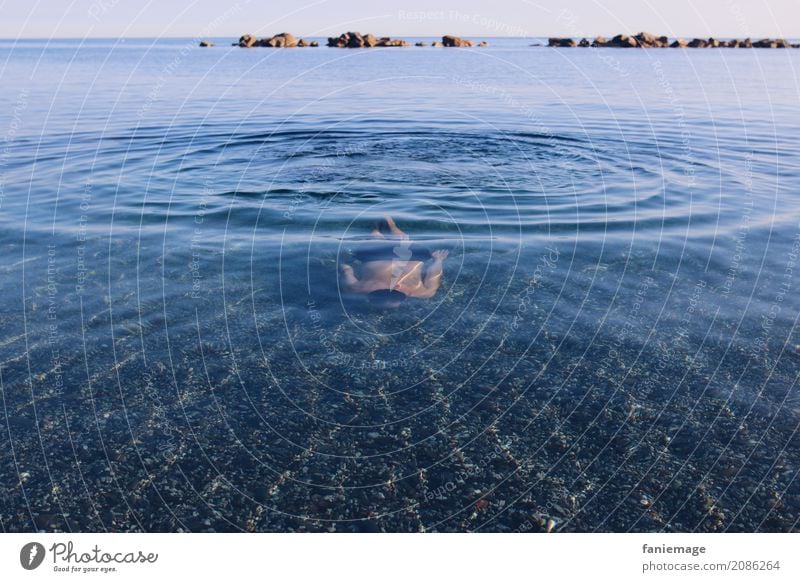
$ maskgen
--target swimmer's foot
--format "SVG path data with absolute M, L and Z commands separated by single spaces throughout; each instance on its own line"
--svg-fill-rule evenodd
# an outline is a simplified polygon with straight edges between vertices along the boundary
M 449 251 L 444 249 L 438 249 L 430 253 L 432 257 L 435 262 L 443 262 L 449 255 Z
M 384 219 L 389 230 L 393 235 L 398 236 L 402 238 L 408 238 L 408 235 L 397 226 L 394 221 L 389 214 L 384 215 Z

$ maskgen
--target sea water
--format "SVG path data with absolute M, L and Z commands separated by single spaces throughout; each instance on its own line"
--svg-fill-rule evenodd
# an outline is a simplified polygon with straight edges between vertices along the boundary
M 800 291 L 800 116 L 798 112 L 800 50 L 556 49 L 528 46 L 537 39 L 513 38 L 472 49 L 239 49 L 223 38 L 208 50 L 187 39 L 32 40 L 0 42 L 0 274 L 2 414 L 0 418 L 0 524 L 5 531 L 794 531 L 800 515 L 798 387 Z M 372 223 L 386 214 L 425 248 L 449 250 L 441 289 L 432 300 L 409 300 L 397 311 L 378 311 L 343 293 L 337 270 L 367 238 Z

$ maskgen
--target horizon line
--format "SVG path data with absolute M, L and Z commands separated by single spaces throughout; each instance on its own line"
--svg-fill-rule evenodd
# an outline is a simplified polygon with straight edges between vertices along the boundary
M 116 36 L 98 36 L 92 35 L 82 36 L 55 36 L 51 37 L 39 36 L 0 37 L 0 41 L 31 40 L 84 40 L 88 39 L 103 40 L 132 39 L 184 39 L 188 40 L 210 38 L 240 38 L 242 34 L 235 35 L 213 35 L 201 36 L 197 35 L 175 36 L 124 35 Z M 622 34 L 633 36 L 645 31 L 640 31 L 636 33 L 627 33 L 580 35 L 564 35 L 542 34 L 504 36 L 500 35 L 462 34 L 456 34 L 446 33 L 442 35 L 424 35 L 408 34 L 392 35 L 391 38 L 411 37 L 416 38 L 439 38 L 443 36 L 476 37 L 485 38 L 508 39 L 555 38 L 581 38 L 592 39 L 602 35 L 607 38 Z M 657 35 L 672 38 L 752 38 L 800 38 L 800 32 L 782 36 L 772 35 L 753 35 L 749 37 L 741 35 L 711 35 L 710 37 L 694 35 Z M 308 35 L 289 33 L 298 38 L 336 38 L 326 35 Z

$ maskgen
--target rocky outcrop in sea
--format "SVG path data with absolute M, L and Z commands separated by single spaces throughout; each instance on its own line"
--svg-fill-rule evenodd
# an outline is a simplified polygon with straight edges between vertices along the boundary
M 683 38 L 670 39 L 666 36 L 659 36 L 646 32 L 641 32 L 635 35 L 618 34 L 610 39 L 599 35 L 592 40 L 585 38 L 578 40 L 567 37 L 550 37 L 546 46 L 568 48 L 577 47 L 644 48 L 800 48 L 800 44 L 794 44 L 782 38 L 771 39 L 767 38 L 754 41 L 750 38 L 721 40 L 713 37 L 687 40 Z M 328 38 L 327 46 L 337 48 L 409 47 L 411 43 L 401 39 L 393 39 L 389 37 L 375 37 L 372 33 L 346 32 L 338 36 Z M 233 45 L 245 48 L 258 47 L 287 48 L 300 47 L 317 47 L 320 43 L 297 38 L 286 31 L 267 38 L 259 39 L 250 34 L 245 34 Z M 486 41 L 477 42 L 452 35 L 444 35 L 441 41 L 431 42 L 430 47 L 484 47 L 489 45 Z M 204 40 L 199 43 L 201 47 L 214 47 L 214 42 Z M 414 44 L 419 47 L 429 46 L 421 41 Z M 542 46 L 536 43 L 529 46 Z
M 337 48 L 362 48 L 385 47 L 407 47 L 411 45 L 407 41 L 399 39 L 393 39 L 386 37 L 377 38 L 370 33 L 364 34 L 357 32 L 346 32 L 337 37 L 329 37 L 327 46 Z
M 456 36 L 450 35 L 446 35 L 442 37 L 441 45 L 444 47 L 470 47 L 474 46 L 473 41 L 461 38 Z
M 548 47 L 601 47 L 624 48 L 758 48 L 800 48 L 800 44 L 793 44 L 783 39 L 762 39 L 754 42 L 749 38 L 742 40 L 735 39 L 721 40 L 711 37 L 707 39 L 695 38 L 689 41 L 679 38 L 670 43 L 668 36 L 657 36 L 651 33 L 641 32 L 632 36 L 620 34 L 609 40 L 600 35 L 590 42 L 586 37 L 577 42 L 573 38 L 555 37 L 548 38 Z
M 258 39 L 254 35 L 246 34 L 240 37 L 239 42 L 234 44 L 244 48 L 261 47 L 279 48 L 309 47 L 315 47 L 319 45 L 316 41 L 308 42 L 303 39 L 299 39 L 287 32 L 283 32 L 268 38 Z

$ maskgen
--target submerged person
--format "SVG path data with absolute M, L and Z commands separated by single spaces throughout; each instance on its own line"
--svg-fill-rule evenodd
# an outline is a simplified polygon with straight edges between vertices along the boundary
M 398 228 L 391 216 L 385 215 L 383 225 L 375 223 L 370 234 L 374 241 L 365 248 L 354 252 L 355 257 L 361 261 L 360 276 L 356 277 L 354 269 L 351 265 L 345 264 L 340 265 L 344 289 L 349 292 L 366 295 L 372 304 L 382 308 L 397 308 L 407 297 L 422 298 L 429 298 L 434 296 L 439 288 L 443 272 L 443 263 L 450 253 L 446 250 L 437 250 L 429 252 L 413 244 L 407 234 Z M 382 232 L 381 226 L 388 231 L 388 236 Z

